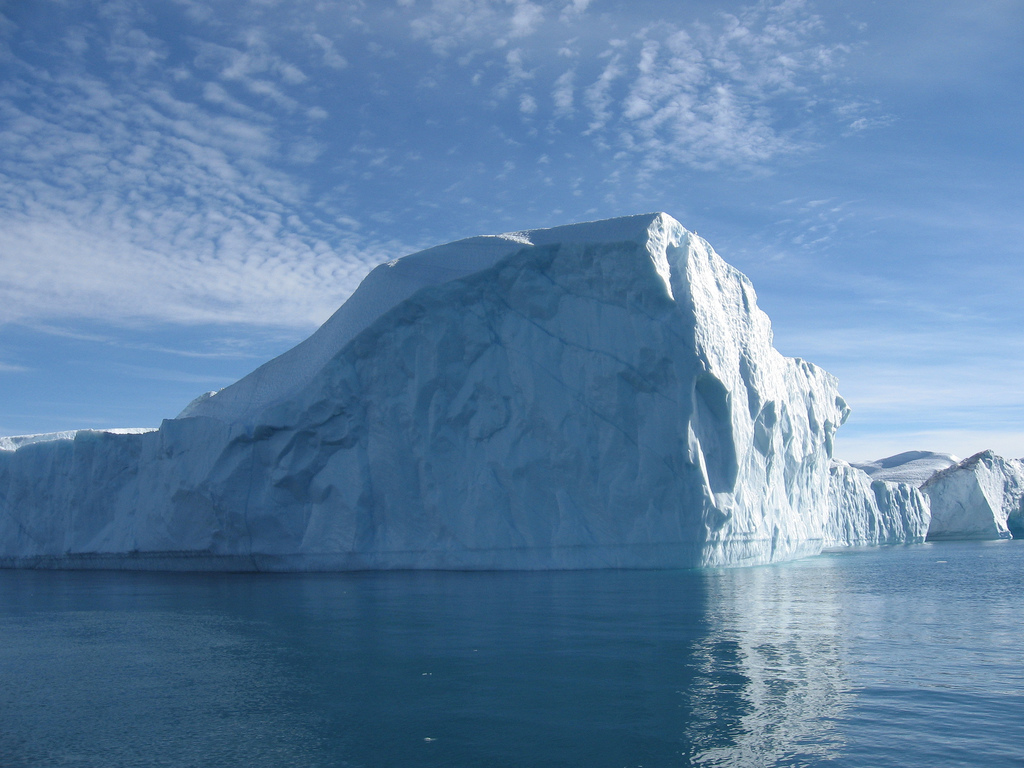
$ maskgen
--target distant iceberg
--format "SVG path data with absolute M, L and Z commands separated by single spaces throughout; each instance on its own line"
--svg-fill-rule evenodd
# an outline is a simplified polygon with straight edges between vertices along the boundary
M 872 481 L 862 471 L 832 461 L 834 434 L 850 412 L 832 376 L 808 362 L 784 357 L 773 348 L 771 327 L 747 278 L 723 261 L 705 241 L 661 213 L 459 241 L 381 265 L 371 272 L 350 299 L 312 337 L 220 392 L 204 394 L 154 432 L 122 433 L 87 431 L 0 443 L 0 564 L 10 567 L 83 567 L 233 570 L 314 570 L 399 568 L 508 569 L 711 566 L 766 563 L 816 553 L 824 546 L 921 540 L 928 526 L 927 500 L 912 486 Z
M 961 461 L 951 454 L 916 450 L 905 452 L 870 462 L 851 464 L 855 467 L 863 471 L 873 479 L 909 484 L 915 487 L 920 487 L 937 472 L 955 465 Z
M 874 479 L 856 466 L 834 459 L 830 471 L 828 517 L 825 527 L 824 546 L 831 547 L 917 543 L 925 541 L 931 521 L 930 500 L 914 485 L 880 479 Z
M 921 490 L 930 498 L 932 518 L 928 536 L 929 540 L 958 539 L 1007 539 L 1024 535 L 1024 461 L 1017 459 L 1005 459 L 989 451 L 983 451 L 937 473 L 924 483 Z
M 851 465 L 869 476 L 872 488 L 881 481 L 896 481 L 904 484 L 898 495 L 906 496 L 905 487 L 917 486 L 930 514 L 926 527 L 928 541 L 1008 539 L 1024 535 L 1024 460 L 1003 458 L 990 451 L 982 451 L 962 461 L 950 454 L 927 451 L 909 451 L 879 460 Z M 845 510 L 837 515 L 847 524 L 856 516 L 852 512 L 853 504 L 841 501 L 837 504 Z

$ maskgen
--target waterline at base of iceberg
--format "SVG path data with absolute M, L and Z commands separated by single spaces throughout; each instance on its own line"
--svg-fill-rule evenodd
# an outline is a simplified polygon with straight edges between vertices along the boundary
M 771 563 L 816 555 L 822 551 L 822 540 L 802 540 L 782 548 L 770 539 L 730 540 L 726 546 L 706 547 L 700 552 L 682 545 L 648 544 L 609 546 L 529 547 L 449 550 L 443 553 L 433 550 L 414 550 L 390 552 L 336 552 L 289 554 L 215 554 L 191 551 L 108 553 L 74 553 L 58 556 L 0 557 L 0 568 L 51 570 L 106 570 L 243 573 L 327 572 L 394 570 L 498 571 L 630 569 L 684 569 L 700 567 L 728 567 Z

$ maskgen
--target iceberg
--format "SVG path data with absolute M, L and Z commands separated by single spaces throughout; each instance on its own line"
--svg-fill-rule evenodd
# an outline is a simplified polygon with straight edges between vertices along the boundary
M 1024 535 L 1024 460 L 1003 458 L 990 451 L 983 451 L 937 473 L 924 483 L 921 490 L 930 498 L 932 517 L 928 540 L 967 539 L 1007 539 Z
M 834 434 L 850 413 L 833 376 L 810 363 L 782 356 L 773 346 L 771 327 L 747 278 L 720 258 L 708 243 L 663 212 L 549 229 L 471 238 L 404 257 L 374 269 L 344 305 L 310 338 L 224 390 L 198 397 L 180 414 L 152 431 L 88 431 L 0 442 L 0 566 L 17 567 L 176 569 L 180 570 L 523 569 L 714 566 L 765 563 L 813 554 L 830 545 L 918 540 L 925 512 L 914 488 L 870 481 L 862 472 L 832 462 Z
M 824 546 L 832 547 L 918 543 L 926 540 L 931 520 L 930 500 L 916 486 L 903 482 L 874 479 L 857 466 L 833 459 L 830 469 L 829 513 L 825 527 Z

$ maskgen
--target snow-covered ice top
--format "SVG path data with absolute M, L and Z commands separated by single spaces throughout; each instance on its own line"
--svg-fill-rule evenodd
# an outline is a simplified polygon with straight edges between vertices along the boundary
M 863 471 L 874 480 L 905 483 L 918 488 L 937 472 L 949 468 L 961 460 L 949 453 L 916 450 L 904 452 L 870 462 L 852 463 L 853 466 Z
M 113 429 L 90 430 L 71 430 L 48 433 L 0 437 L 0 451 L 14 451 L 26 445 L 63 440 L 72 440 L 81 432 L 94 432 L 98 434 L 141 434 L 156 431 L 156 428 L 111 428 Z
M 524 248 L 556 244 L 635 242 L 647 247 L 659 273 L 668 285 L 669 267 L 665 252 L 672 227 L 682 229 L 680 224 L 666 213 L 652 213 L 548 228 L 473 237 L 434 247 L 379 265 L 369 273 L 351 296 L 312 336 L 221 391 L 204 393 L 189 404 L 177 417 L 207 416 L 229 423 L 250 423 L 261 410 L 294 394 L 306 386 L 332 357 L 359 333 L 387 311 L 425 287 L 442 284 L 486 269 L 501 259 Z

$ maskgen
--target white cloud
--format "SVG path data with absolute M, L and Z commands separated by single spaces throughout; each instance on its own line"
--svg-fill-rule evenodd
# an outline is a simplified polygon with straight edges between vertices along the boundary
M 131 63 L 138 72 L 157 66 L 166 58 L 166 47 L 163 42 L 155 39 L 137 29 L 127 29 L 123 34 L 118 36 L 106 49 L 105 54 L 109 61 L 117 63 Z M 80 53 L 85 53 L 81 46 L 72 49 Z
M 515 0 L 514 9 L 509 25 L 509 36 L 515 38 L 524 37 L 533 33 L 542 22 L 544 17 L 544 12 L 541 6 L 526 0 Z
M 428 41 L 434 51 L 440 54 L 447 54 L 454 48 L 465 45 L 477 46 L 483 44 L 491 46 L 505 38 L 520 39 L 534 34 L 544 22 L 544 6 L 527 0 L 432 0 L 429 10 L 417 16 L 409 22 L 413 37 Z
M 888 115 L 880 115 L 882 116 L 860 117 L 850 122 L 848 127 L 850 133 L 859 133 L 869 130 L 887 127 L 895 122 L 895 118 Z
M 196 66 L 202 70 L 213 70 L 221 81 L 238 83 L 251 94 L 265 98 L 286 109 L 293 110 L 298 109 L 298 102 L 284 92 L 283 88 L 300 84 L 306 81 L 307 77 L 298 67 L 270 51 L 261 35 L 249 34 L 246 40 L 246 48 L 242 50 L 228 46 L 204 41 L 196 43 L 199 53 L 196 59 Z
M 591 133 L 602 130 L 612 118 L 612 108 L 614 101 L 611 93 L 614 82 L 625 73 L 619 65 L 621 58 L 620 54 L 611 54 L 609 60 L 596 81 L 585 90 L 585 101 L 591 112 L 592 118 L 586 133 Z
M 574 19 L 585 13 L 592 0 L 570 0 L 570 2 L 566 3 L 561 13 L 561 21 L 566 22 Z
M 70 28 L 65 34 L 63 41 L 66 46 L 75 54 L 81 55 L 87 52 L 89 48 L 89 45 L 85 29 L 80 28 Z
M 522 49 L 518 48 L 509 51 L 505 56 L 508 72 L 508 80 L 514 82 L 525 81 L 533 78 L 533 74 L 525 69 L 524 64 L 524 58 Z
M 800 139 L 777 127 L 788 115 L 807 111 L 820 97 L 815 86 L 828 71 L 840 46 L 825 47 L 813 40 L 822 25 L 801 0 L 791 0 L 775 5 L 762 3 L 735 15 L 723 15 L 717 28 L 698 23 L 689 30 L 658 24 L 638 31 L 627 52 L 619 48 L 612 60 L 638 72 L 618 101 L 619 113 L 613 117 L 617 98 L 607 84 L 607 69 L 590 88 L 595 119 L 588 128 L 591 132 L 616 127 L 624 146 L 642 157 L 649 171 L 677 163 L 706 168 L 722 165 L 757 166 L 779 155 L 803 148 Z
M 214 10 L 212 6 L 200 0 L 173 0 L 176 4 L 183 7 L 190 18 L 194 21 L 202 23 L 207 22 L 214 17 Z
M 555 115 L 560 117 L 569 115 L 573 112 L 574 104 L 574 88 L 575 70 L 568 70 L 561 75 L 555 80 L 552 92 L 552 98 L 555 109 Z
M 348 61 L 335 50 L 334 43 L 326 37 L 318 33 L 313 33 L 309 35 L 311 41 L 322 50 L 324 63 L 328 66 L 337 69 L 342 69 L 348 67 Z

